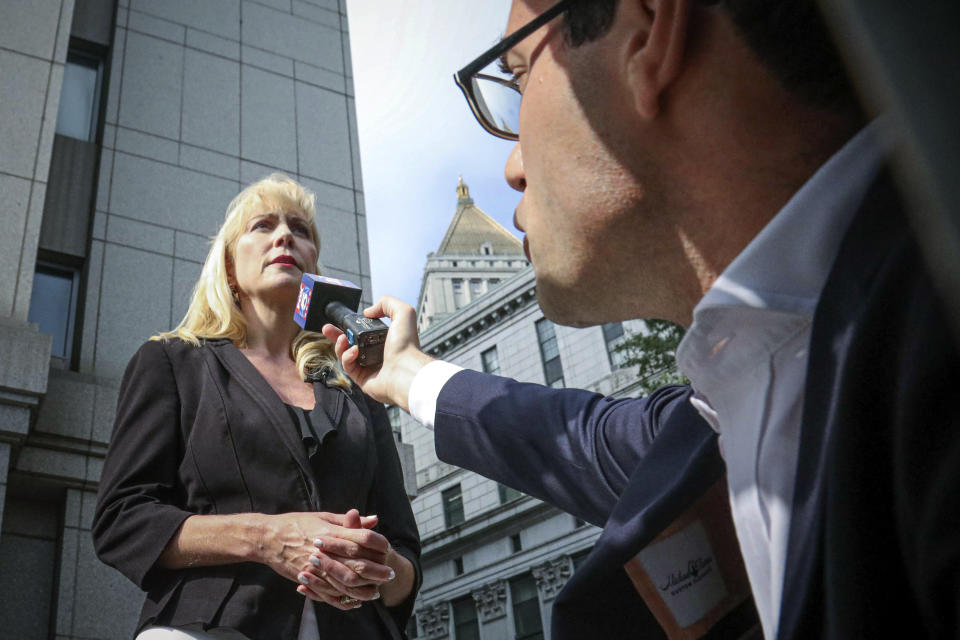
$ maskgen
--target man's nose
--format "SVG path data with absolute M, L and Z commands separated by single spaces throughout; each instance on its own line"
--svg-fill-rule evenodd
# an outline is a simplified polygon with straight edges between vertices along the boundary
M 518 191 L 523 192 L 526 187 L 526 182 L 523 164 L 521 146 L 519 142 L 514 147 L 508 157 L 505 167 L 505 178 L 509 186 Z

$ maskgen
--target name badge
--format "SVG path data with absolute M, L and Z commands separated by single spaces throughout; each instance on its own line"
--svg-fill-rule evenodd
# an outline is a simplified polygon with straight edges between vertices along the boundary
M 729 505 L 725 479 L 721 480 L 624 566 L 635 587 L 663 629 L 670 640 L 694 640 L 704 637 L 711 628 L 751 597 L 749 583 L 737 541 Z M 738 631 L 747 638 L 760 629 L 755 615 L 747 617 L 746 626 Z

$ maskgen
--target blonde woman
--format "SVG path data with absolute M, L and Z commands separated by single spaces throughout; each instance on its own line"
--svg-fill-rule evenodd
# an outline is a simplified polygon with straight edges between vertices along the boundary
M 150 338 L 130 361 L 121 386 L 114 431 L 102 476 L 92 536 L 99 556 L 147 592 L 138 626 L 138 640 L 229 638 L 303 640 L 401 638 L 419 585 L 419 542 L 388 420 L 382 406 L 369 399 L 341 373 L 329 342 L 320 334 L 301 331 L 292 318 L 302 273 L 317 272 L 319 242 L 313 194 L 285 176 L 275 174 L 246 188 L 230 203 L 224 223 L 213 242 L 185 317 L 173 331 Z

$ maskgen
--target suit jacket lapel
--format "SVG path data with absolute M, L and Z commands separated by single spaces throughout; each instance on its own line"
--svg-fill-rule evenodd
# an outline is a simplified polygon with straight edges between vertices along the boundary
M 810 618 L 823 615 L 824 526 L 828 526 L 825 504 L 828 487 L 826 481 L 830 465 L 838 463 L 831 454 L 833 432 L 844 427 L 833 419 L 836 403 L 844 401 L 836 387 L 858 323 L 858 310 L 862 309 L 875 274 L 889 254 L 889 249 L 904 230 L 888 226 L 889 216 L 883 213 L 900 208 L 900 201 L 888 173 L 884 170 L 873 184 L 846 234 L 818 304 L 812 330 L 791 521 L 777 637 L 786 639 L 805 635 L 801 628 L 820 634 L 822 621 Z
M 290 416 L 280 398 L 250 361 L 228 340 L 222 341 L 209 341 L 207 353 L 213 353 L 219 362 L 261 408 L 269 423 L 306 478 L 312 478 L 312 473 L 303 444 L 290 424 Z

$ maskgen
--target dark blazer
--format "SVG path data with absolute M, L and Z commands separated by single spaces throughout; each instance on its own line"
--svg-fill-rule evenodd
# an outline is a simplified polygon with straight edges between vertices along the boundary
M 418 532 L 407 495 L 386 410 L 354 388 L 351 392 L 314 382 L 315 398 L 330 422 L 320 430 L 319 464 L 311 465 L 290 414 L 269 384 L 229 340 L 210 340 L 196 348 L 179 340 L 145 343 L 133 357 L 122 381 L 114 430 L 101 479 L 93 530 L 94 545 L 100 558 L 123 573 L 147 593 L 137 630 L 148 624 L 176 626 L 199 623 L 205 627 L 232 627 L 254 640 L 297 639 L 304 599 L 295 591 L 296 585 L 260 563 L 243 563 L 194 569 L 166 570 L 156 562 L 170 539 L 190 514 L 275 513 L 302 511 L 344 512 L 351 508 L 379 516 L 378 530 L 416 567 L 416 584 L 406 602 L 388 609 L 379 600 L 345 613 L 322 604 L 315 605 L 321 638 L 401 638 L 420 583 Z
M 778 638 L 957 637 L 960 628 L 960 414 L 953 405 L 960 374 L 960 356 L 888 176 L 876 181 L 846 235 L 818 305 L 813 326 L 779 634 Z M 555 600 L 552 633 L 555 640 L 664 636 L 628 580 L 622 567 L 724 472 L 714 434 L 689 405 L 687 389 L 664 388 L 643 399 L 613 400 L 582 391 L 549 389 L 465 370 L 452 377 L 439 396 L 436 419 L 436 448 L 441 460 L 466 467 L 552 503 L 604 529 L 594 549 Z M 716 627 L 710 637 L 738 637 Z

